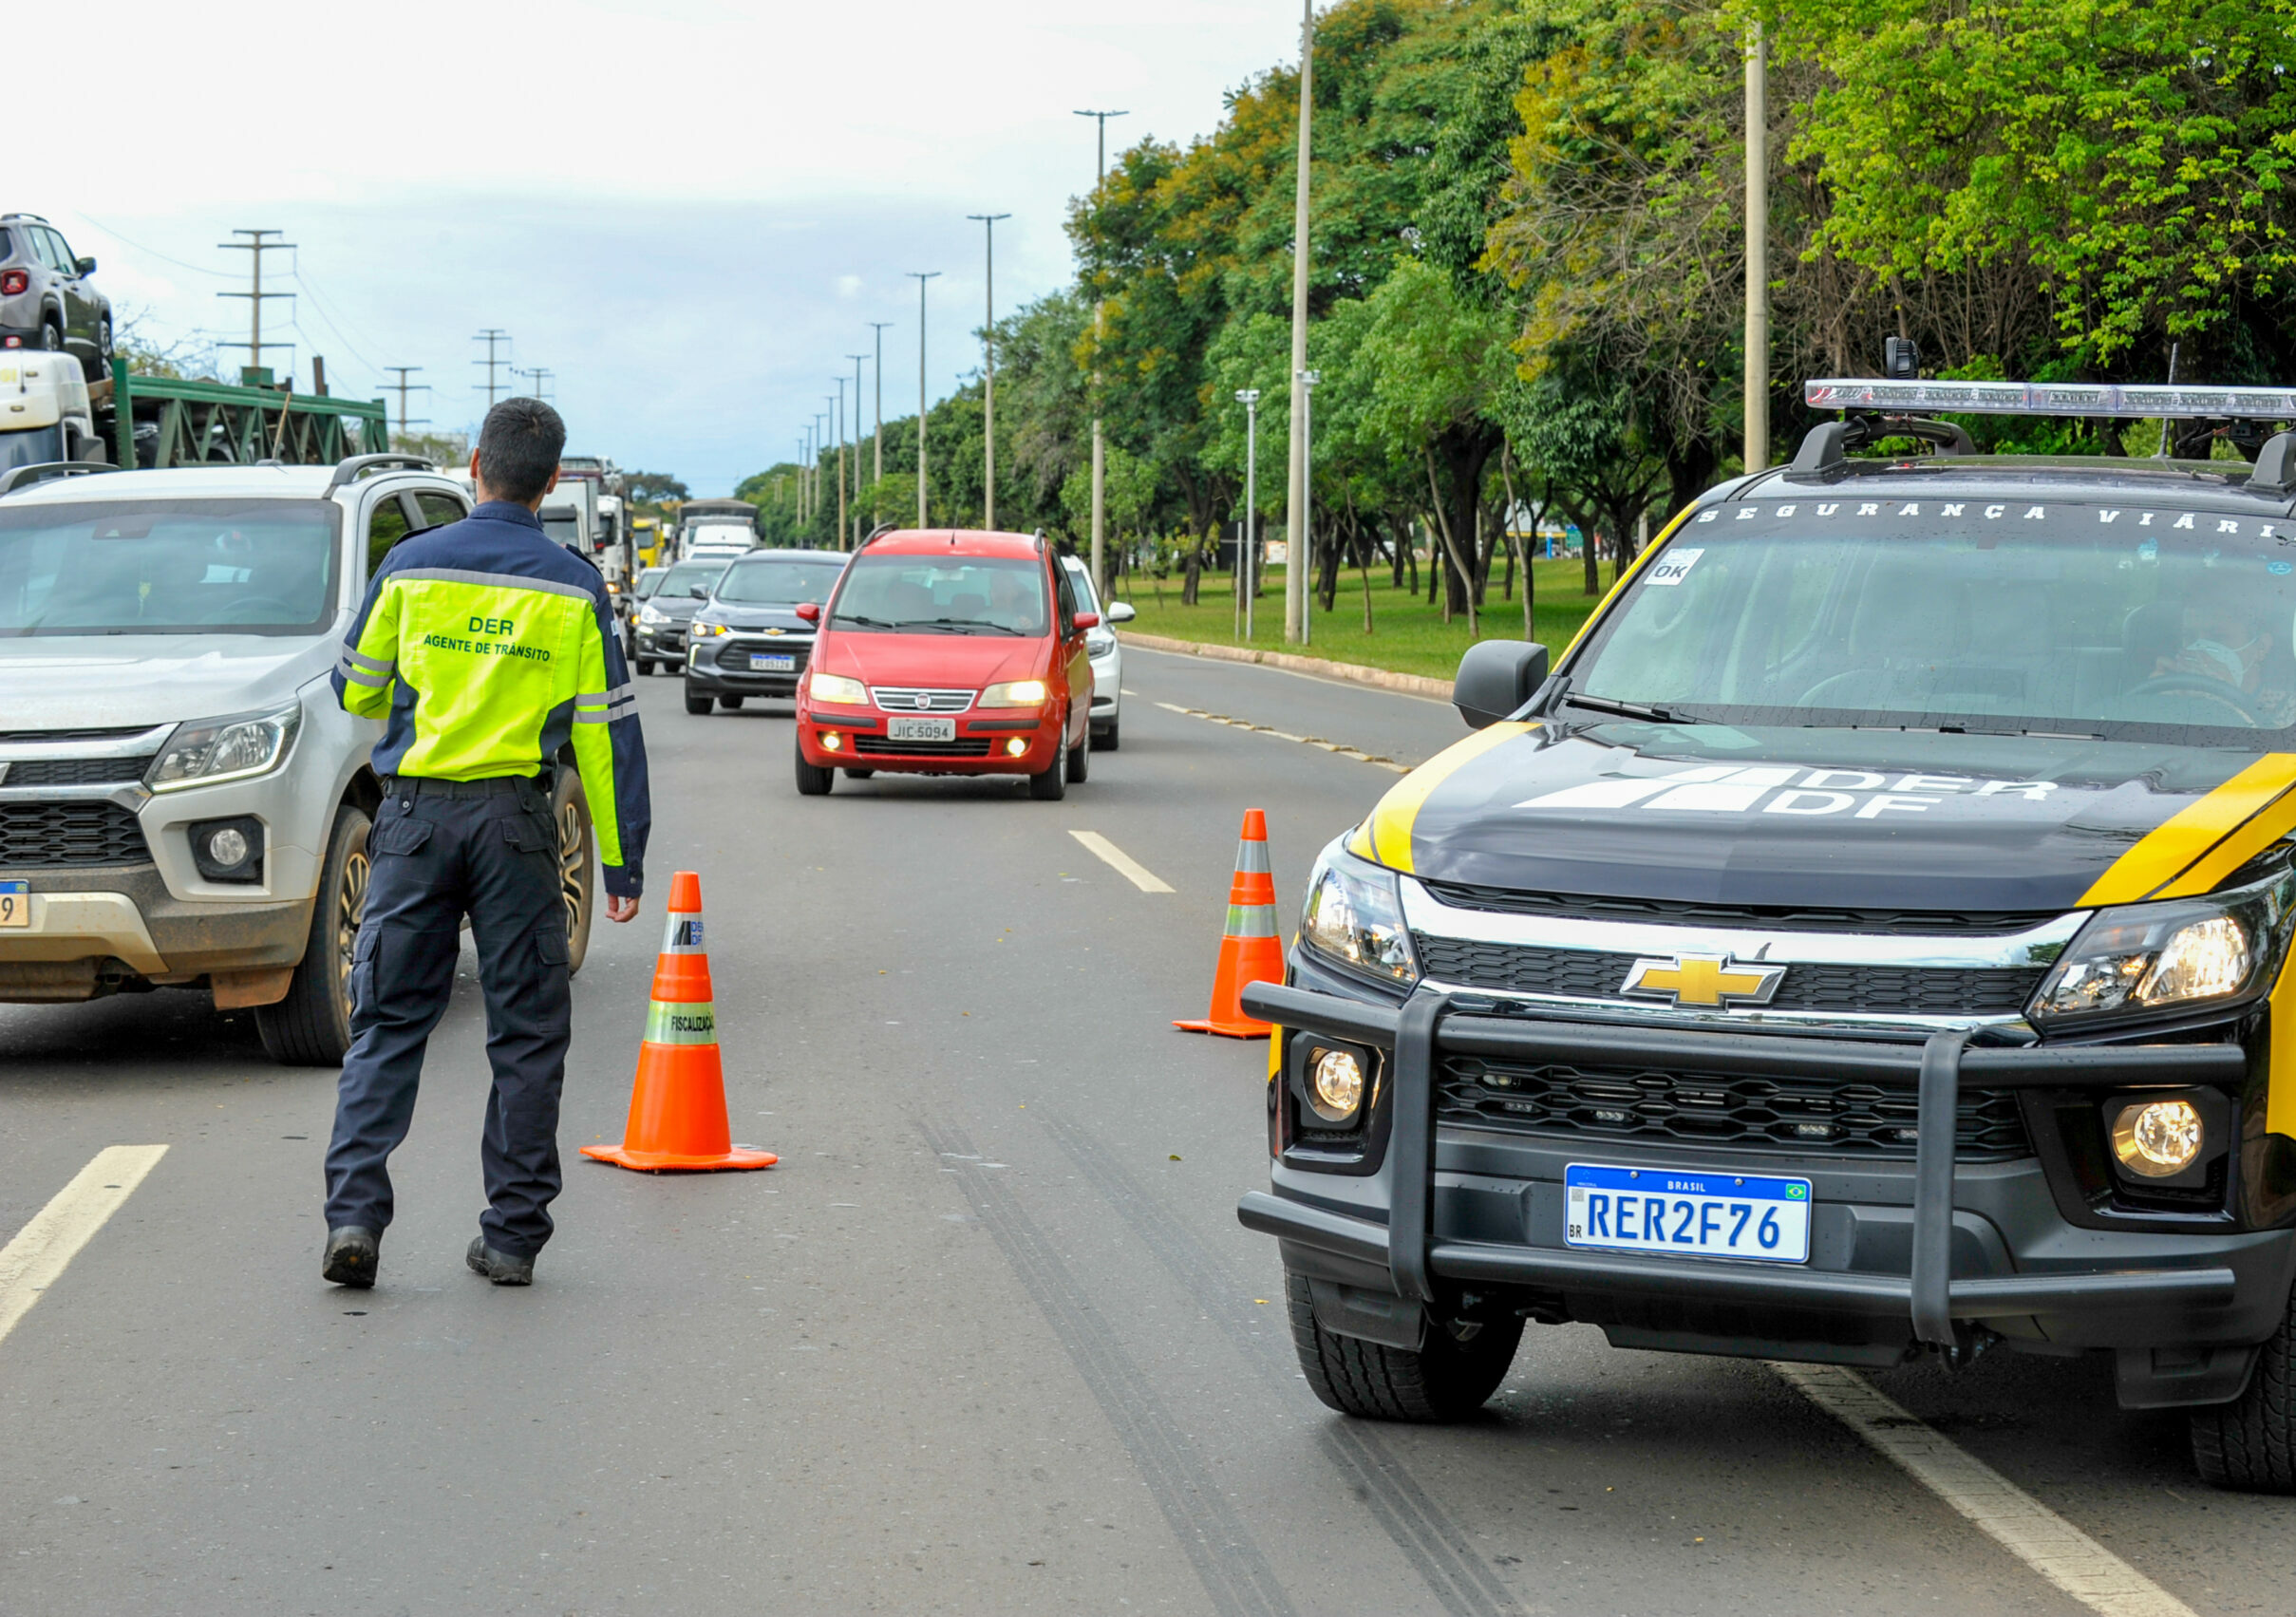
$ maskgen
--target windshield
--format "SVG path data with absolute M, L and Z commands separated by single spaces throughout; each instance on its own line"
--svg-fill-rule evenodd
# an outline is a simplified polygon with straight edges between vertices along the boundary
M 664 570 L 648 569 L 641 572 L 635 583 L 635 592 L 639 599 L 649 598 L 659 589 L 665 574 Z
M 572 516 L 543 515 L 541 520 L 546 535 L 553 542 L 564 547 L 577 550 L 581 549 L 581 525 L 578 517 Z
M 833 626 L 869 630 L 1041 636 L 1048 632 L 1047 581 L 1042 563 L 1033 559 L 961 555 L 928 556 L 863 554 L 850 563 L 835 607 Z
M 738 563 L 728 568 L 714 591 L 719 599 L 727 603 L 783 606 L 826 600 L 842 570 L 842 562 L 808 562 L 783 561 Z
M 197 499 L 0 507 L 0 636 L 199 632 L 288 634 L 323 629 L 333 618 L 339 509 L 331 501 Z
M 1572 670 L 1572 688 L 1591 698 L 1728 723 L 2059 734 L 2219 745 L 2296 724 L 2296 532 L 2286 522 L 2159 507 L 1988 501 L 1826 498 L 1726 505 L 1701 512 L 1642 573 Z
M 689 598 L 694 586 L 713 586 L 727 565 L 721 559 L 709 559 L 677 563 L 665 573 L 655 592 L 665 601 Z

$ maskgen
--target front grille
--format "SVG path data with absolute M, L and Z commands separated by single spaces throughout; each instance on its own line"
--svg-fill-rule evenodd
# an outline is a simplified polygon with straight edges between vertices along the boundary
M 1941 912 L 1889 909 L 1862 910 L 1792 906 L 1753 906 L 1647 900 L 1604 896 L 1539 893 L 1468 884 L 1423 881 L 1425 891 L 1449 907 L 1516 914 L 1778 931 L 1849 931 L 1900 935 L 2009 935 L 2032 930 L 2058 918 L 2059 912 L 2031 912 L 1979 911 Z
M 0 869 L 85 865 L 150 863 L 150 855 L 136 817 L 115 803 L 87 800 L 46 802 L 0 802 Z
M 1514 1131 L 1749 1149 L 1911 1159 L 1915 1155 L 1919 1091 L 1910 1085 L 1672 1073 L 1635 1067 L 1509 1062 L 1471 1057 L 1445 1057 L 1440 1069 L 1437 1108 L 1440 1120 Z M 1959 1093 L 1956 1124 L 1957 1158 L 1967 1161 L 2013 1159 L 2032 1154 L 2017 1100 L 2012 1092 L 1965 1088 Z
M 1765 1009 L 1839 1014 L 1973 1016 L 2021 1013 L 2045 973 L 2045 968 L 1911 968 L 1859 964 L 1800 963 L 1786 965 L 1783 977 Z M 1425 974 L 1445 984 L 1505 991 L 1580 998 L 1623 999 L 1622 987 L 1640 955 L 1550 949 L 1437 936 L 1414 931 L 1413 940 Z
M 35 743 L 105 740 L 143 735 L 154 729 L 151 724 L 119 727 L 89 727 L 48 729 L 0 730 L 0 743 Z
M 945 714 L 965 712 L 971 706 L 977 693 L 969 689 L 947 689 L 872 687 L 872 694 L 880 710 Z
M 771 643 L 749 642 L 725 645 L 719 649 L 716 660 L 718 666 L 726 672 L 780 676 L 785 673 L 793 677 L 806 669 L 808 648 L 801 646 L 776 646 Z M 752 654 L 790 656 L 794 667 L 788 670 L 751 669 L 748 660 Z
M 990 752 L 991 737 L 962 737 L 949 742 L 894 741 L 883 736 L 856 732 L 853 743 L 856 752 L 865 755 L 884 755 L 911 757 L 984 758 Z
M 16 760 L 0 765 L 0 785 L 14 787 L 117 783 L 140 781 L 152 761 L 152 755 L 132 758 Z

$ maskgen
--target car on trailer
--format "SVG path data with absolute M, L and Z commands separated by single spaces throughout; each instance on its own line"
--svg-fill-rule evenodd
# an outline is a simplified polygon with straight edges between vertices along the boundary
M 0 475 L 0 1002 L 62 1003 L 160 988 L 205 991 L 218 1009 L 251 1009 L 267 1052 L 285 1063 L 333 1064 L 349 1045 L 349 969 L 367 881 L 367 837 L 381 791 L 368 761 L 383 725 L 344 713 L 328 682 L 373 566 L 397 539 L 466 515 L 468 495 L 419 458 L 374 453 L 329 465 L 197 466 L 121 473 L 77 461 L 20 467 Z M 569 751 L 557 767 L 554 799 L 573 961 L 581 962 L 591 925 L 596 861 L 585 794 Z
M 1271 1022 L 1269 1188 L 1243 1197 L 1241 1221 L 1277 1238 L 1301 1369 L 1324 1402 L 1358 1417 L 1443 1421 L 1474 1411 L 1505 1376 L 1528 1324 L 1591 1323 L 1618 1346 L 1884 1368 L 1917 1360 L 1956 1366 L 1987 1350 L 2106 1360 L 2122 1407 L 2188 1409 L 2194 1462 L 2218 1486 L 2296 1491 L 2296 433 L 2247 430 L 2296 423 L 2296 390 L 1928 381 L 1893 338 L 1887 378 L 1810 382 L 1816 424 L 1791 464 L 1729 480 L 1694 501 L 1642 555 L 1551 670 L 1545 647 L 1487 641 L 1461 660 L 1454 700 L 1476 732 L 1407 776 L 1315 861 L 1285 982 L 1247 989 L 1245 1006 Z M 2004 416 L 2216 420 L 2222 440 L 2261 442 L 2256 460 L 1974 454 L 1966 423 Z

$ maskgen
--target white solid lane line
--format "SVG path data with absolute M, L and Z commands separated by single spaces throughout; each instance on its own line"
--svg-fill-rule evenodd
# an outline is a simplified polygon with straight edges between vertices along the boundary
M 1904 1409 L 1855 1372 L 1839 1366 L 1775 1363 L 1771 1367 L 1825 1412 L 1835 1417 L 2052 1584 L 2103 1617 L 2195 1617 L 2193 1610 L 2085 1533 Z
M 163 1145 L 110 1146 L 102 1151 L 0 1250 L 0 1341 L 4 1339 L 80 1250 L 125 1201 L 169 1148 Z
M 1104 837 L 1095 832 L 1072 829 L 1069 834 L 1094 855 L 1124 876 L 1144 893 L 1172 893 L 1176 891 L 1117 847 Z

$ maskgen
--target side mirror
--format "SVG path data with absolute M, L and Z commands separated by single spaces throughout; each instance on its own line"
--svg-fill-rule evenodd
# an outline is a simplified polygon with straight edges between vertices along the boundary
M 698 599 L 706 599 L 710 593 L 710 586 L 705 583 L 696 583 L 688 587 L 687 594 L 692 597 Z
M 1099 612 L 1083 611 L 1076 613 L 1073 626 L 1080 631 L 1087 630 L 1100 627 L 1102 621 Z
M 1133 621 L 1137 615 L 1135 609 L 1128 602 L 1112 602 L 1109 607 L 1106 619 L 1112 624 L 1123 623 Z
M 818 625 L 821 617 L 821 608 L 819 603 L 809 601 L 798 603 L 794 609 L 795 614 L 804 622 Z
M 98 267 L 96 258 L 92 256 L 80 256 L 75 261 L 75 271 L 80 275 L 86 275 L 94 273 Z
M 1464 721 L 1473 728 L 1483 728 L 1518 710 L 1546 680 L 1550 658 L 1549 649 L 1543 644 L 1510 641 L 1487 641 L 1472 646 L 1462 658 L 1455 682 L 1453 703 Z

